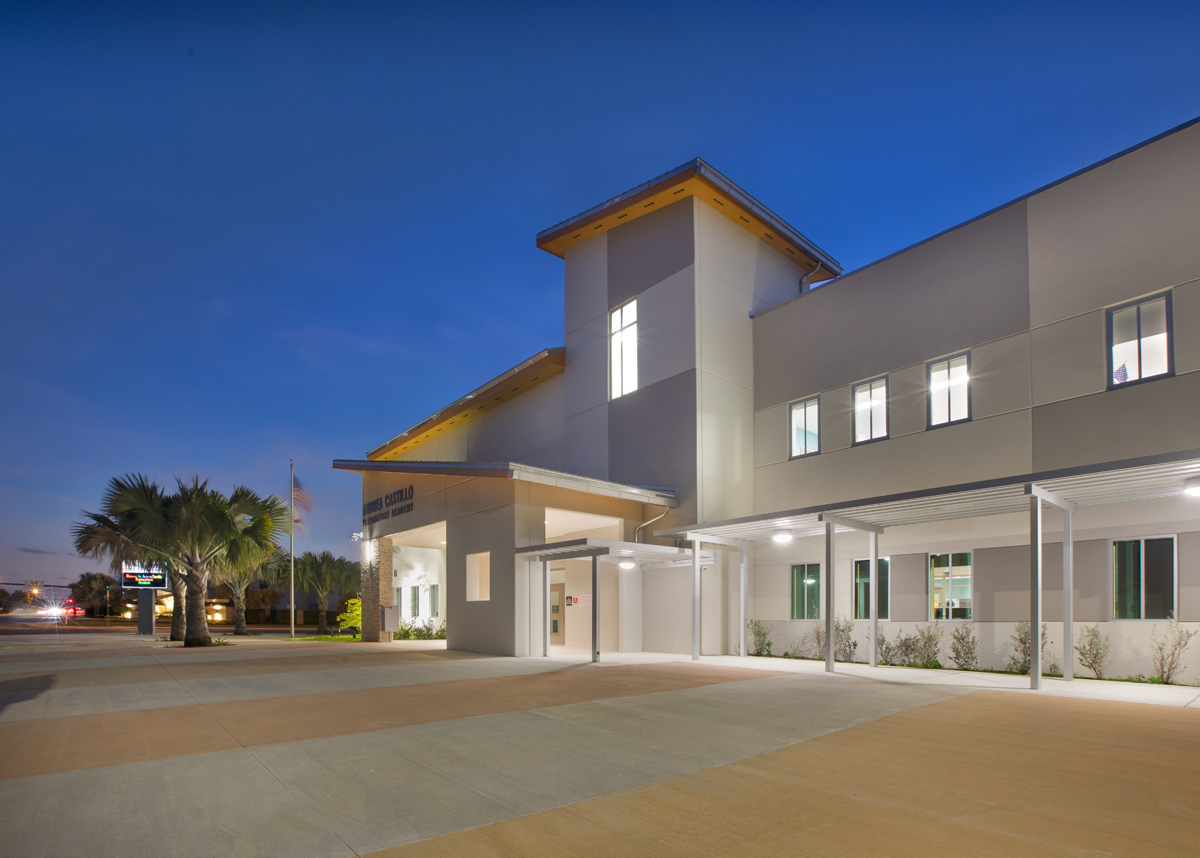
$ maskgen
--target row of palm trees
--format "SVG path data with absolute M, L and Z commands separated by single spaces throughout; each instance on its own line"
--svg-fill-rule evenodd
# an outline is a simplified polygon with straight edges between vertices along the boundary
M 189 483 L 177 478 L 175 491 L 171 493 L 140 473 L 111 478 L 102 499 L 101 512 L 84 512 L 85 520 L 71 528 L 76 551 L 84 556 L 108 560 L 112 571 L 119 575 L 126 562 L 165 571 L 174 598 L 171 637 L 189 647 L 211 645 L 204 605 L 209 583 L 225 583 L 232 592 L 235 611 L 235 634 L 245 634 L 245 591 L 255 579 L 281 580 L 289 574 L 290 562 L 278 543 L 293 527 L 288 505 L 277 496 L 263 497 L 241 485 L 226 496 L 195 476 Z M 324 610 L 331 589 L 348 584 L 349 562 L 325 552 L 297 558 L 297 583 L 310 581 Z

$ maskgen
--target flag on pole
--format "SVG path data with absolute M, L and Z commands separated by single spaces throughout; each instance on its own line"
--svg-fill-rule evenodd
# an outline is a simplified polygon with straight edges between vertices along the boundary
M 291 496 L 294 507 L 309 513 L 313 512 L 314 508 L 311 496 L 307 490 L 293 473 L 292 478 L 292 492 Z M 303 528 L 306 526 L 303 521 L 293 510 L 293 522 L 295 526 Z

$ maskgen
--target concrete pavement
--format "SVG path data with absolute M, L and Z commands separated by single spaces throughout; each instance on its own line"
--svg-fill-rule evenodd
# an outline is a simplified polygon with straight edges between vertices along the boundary
M 1015 677 L 844 665 L 831 677 L 816 662 L 608 654 L 598 667 L 577 654 L 545 659 L 494 658 L 446 651 L 442 643 L 328 644 L 249 638 L 199 652 L 112 634 L 48 643 L 19 638 L 0 640 L 0 854 L 39 856 L 89 855 L 276 856 L 535 854 L 731 854 L 776 849 L 792 854 L 1070 854 L 1099 850 L 1114 854 L 1196 854 L 1200 849 L 1200 719 L 1195 690 L 1076 681 L 1030 694 Z

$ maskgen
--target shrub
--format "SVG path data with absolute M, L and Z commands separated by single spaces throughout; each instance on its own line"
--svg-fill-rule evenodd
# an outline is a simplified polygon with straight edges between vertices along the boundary
M 434 619 L 430 618 L 423 623 L 417 620 L 402 621 L 398 630 L 393 633 L 393 640 L 446 640 L 446 630 L 444 624 L 435 624 Z
M 752 654 L 756 656 L 772 656 L 772 643 L 769 636 L 772 627 L 764 625 L 760 620 L 752 619 L 747 624 L 747 628 L 750 633 L 753 640 L 753 650 Z
M 343 630 L 350 627 L 361 628 L 362 624 L 361 611 L 361 600 L 356 598 L 347 599 L 345 611 L 337 616 L 337 621 L 339 629 Z
M 1103 679 L 1104 665 L 1110 650 L 1110 641 L 1107 635 L 1101 634 L 1097 624 L 1089 628 L 1085 627 L 1081 632 L 1080 641 L 1074 648 L 1079 658 L 1080 664 L 1093 673 L 1096 679 Z
M 886 636 L 881 630 L 878 635 L 877 646 L 877 660 L 884 665 L 895 665 L 899 663 L 897 660 L 898 657 L 897 646 L 887 640 Z
M 978 642 L 973 630 L 973 623 L 965 622 L 956 626 L 951 633 L 950 654 L 950 659 L 959 670 L 974 670 L 978 668 Z
M 1029 621 L 1023 620 L 1017 622 L 1014 633 L 1010 641 L 1012 652 L 1005 668 L 1005 672 L 1026 675 L 1030 672 L 1031 658 L 1031 630 Z M 1044 623 L 1041 628 L 1041 635 L 1040 646 L 1044 648 L 1047 634 L 1047 628 Z
M 1171 616 L 1168 621 L 1167 631 L 1163 639 L 1159 640 L 1156 624 L 1152 632 L 1151 655 L 1157 679 L 1164 684 L 1171 684 L 1178 673 L 1182 671 L 1185 665 L 1183 655 L 1191 639 L 1197 632 L 1182 629 L 1175 617 Z
M 939 659 L 941 639 L 943 635 L 943 627 L 931 623 L 917 628 L 914 640 L 912 662 L 921 667 L 930 668 L 941 668 Z
M 846 617 L 835 618 L 835 660 L 846 662 L 853 662 L 858 644 L 853 638 L 854 625 L 852 620 Z

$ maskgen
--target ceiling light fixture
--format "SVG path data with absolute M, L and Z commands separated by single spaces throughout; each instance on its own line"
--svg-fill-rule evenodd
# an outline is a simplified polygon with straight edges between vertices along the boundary
M 775 532 L 772 536 L 772 540 L 778 544 L 785 544 L 790 543 L 793 539 L 793 535 L 788 531 L 782 530 Z
M 629 570 L 635 568 L 636 564 L 630 560 L 620 561 L 618 565 L 622 569 Z

